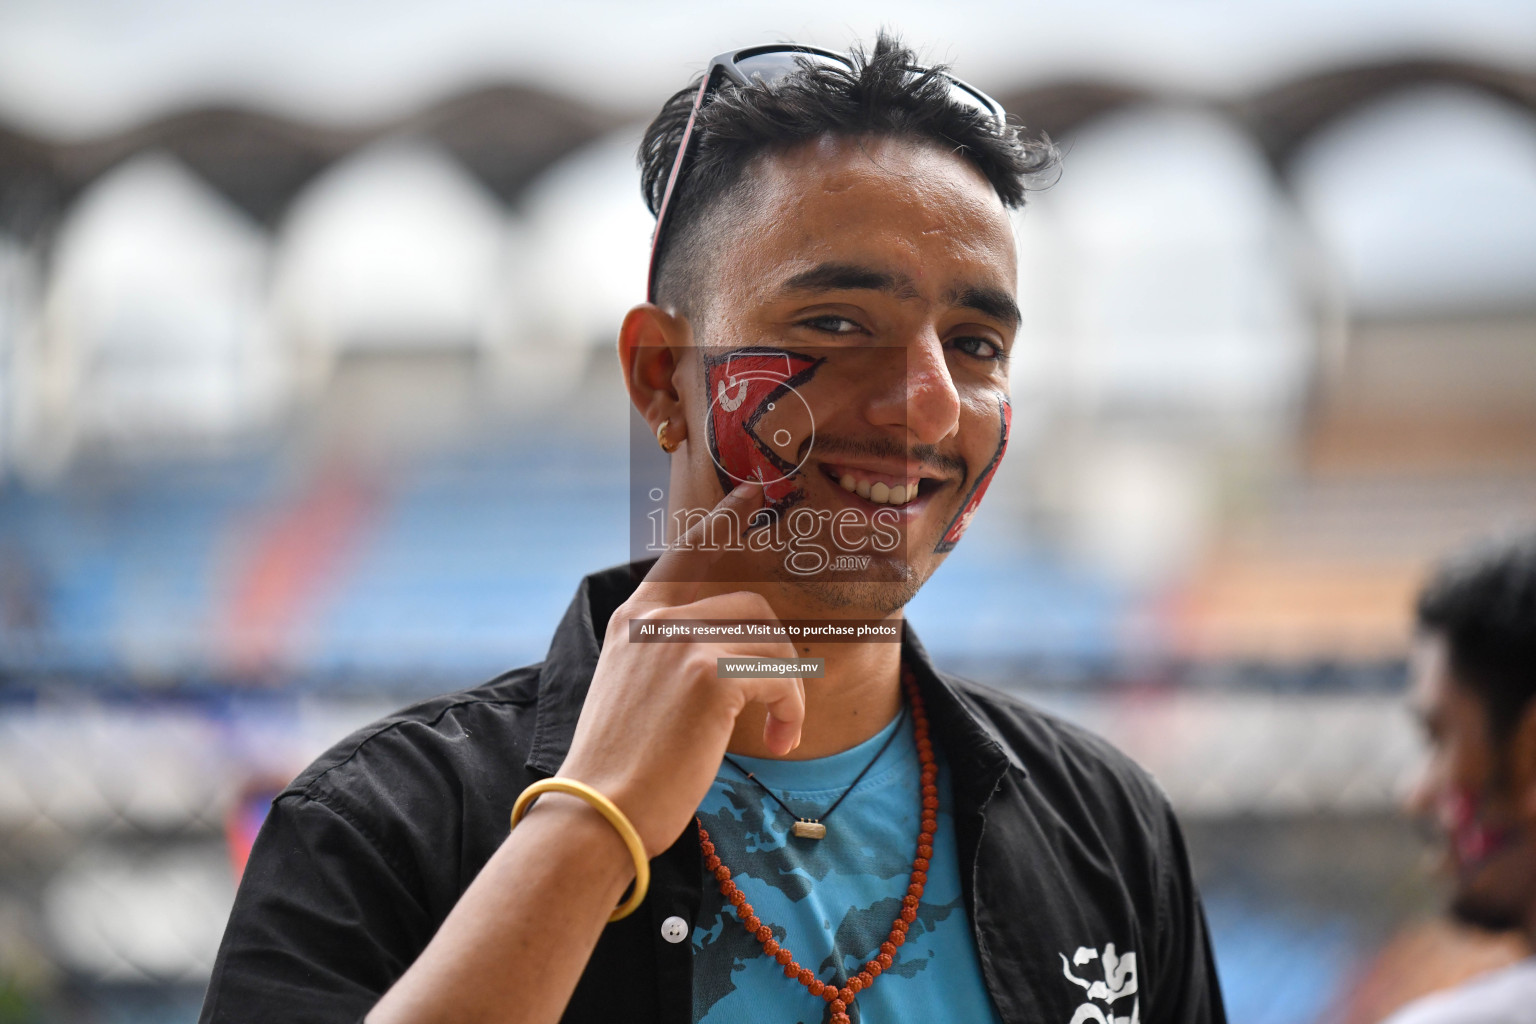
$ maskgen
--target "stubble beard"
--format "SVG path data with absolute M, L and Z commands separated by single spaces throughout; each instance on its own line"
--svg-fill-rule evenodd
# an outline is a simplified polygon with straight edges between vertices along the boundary
M 1536 908 L 1536 855 L 1528 829 L 1515 825 L 1516 831 L 1505 847 L 1483 862 L 1469 869 L 1460 869 L 1448 912 L 1455 921 L 1486 931 L 1497 932 L 1527 929 Z
M 881 578 L 837 579 L 826 573 L 815 576 L 800 576 L 778 566 L 773 572 L 775 581 L 791 592 L 802 594 L 809 598 L 808 605 L 826 612 L 840 613 L 845 617 L 885 618 L 899 611 L 915 597 L 933 570 L 921 575 L 908 562 L 886 562 L 884 570 L 871 573 Z M 871 571 L 878 564 L 872 562 Z
M 1524 915 L 1520 910 L 1486 895 L 1462 889 L 1453 898 L 1448 909 L 1451 917 L 1459 923 L 1490 932 L 1503 932 L 1522 928 L 1525 924 Z

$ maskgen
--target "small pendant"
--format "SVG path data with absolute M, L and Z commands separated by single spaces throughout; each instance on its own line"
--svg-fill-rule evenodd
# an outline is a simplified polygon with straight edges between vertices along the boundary
M 827 831 L 825 825 L 819 822 L 802 819 L 795 822 L 791 829 L 792 835 L 798 838 L 803 838 L 820 840 L 825 837 Z

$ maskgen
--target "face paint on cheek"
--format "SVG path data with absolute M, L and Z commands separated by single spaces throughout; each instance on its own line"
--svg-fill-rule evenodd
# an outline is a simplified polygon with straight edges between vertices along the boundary
M 999 441 L 991 460 L 977 478 L 963 505 L 949 525 L 935 549 L 935 553 L 946 553 L 952 550 L 966 531 L 992 479 L 1000 464 L 1008 443 L 1011 426 L 1012 408 L 1007 396 L 999 397 Z
M 705 355 L 705 386 L 710 402 L 707 420 L 708 446 L 722 490 L 727 492 L 743 481 L 760 481 L 764 486 L 767 507 L 783 511 L 805 498 L 798 484 L 799 473 L 814 442 L 814 419 L 809 405 L 797 389 L 812 380 L 826 359 L 769 347 L 749 347 Z
M 1465 876 L 1473 874 L 1488 860 L 1508 845 L 1513 837 L 1512 829 L 1491 824 L 1485 819 L 1481 799 L 1469 789 L 1459 788 L 1448 795 L 1446 814 L 1449 841 L 1453 860 L 1459 874 Z

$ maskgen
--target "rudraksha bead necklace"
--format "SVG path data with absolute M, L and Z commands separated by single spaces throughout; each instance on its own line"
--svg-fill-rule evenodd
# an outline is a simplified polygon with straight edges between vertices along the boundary
M 761 944 L 764 953 L 780 964 L 786 977 L 798 980 L 811 994 L 830 1003 L 832 1024 L 851 1024 L 846 1010 L 860 992 L 870 987 L 878 976 L 891 967 L 917 913 L 927 878 L 937 826 L 938 794 L 935 761 L 922 700 L 912 673 L 904 667 L 903 676 L 921 769 L 920 777 L 922 818 L 909 885 L 901 909 L 877 955 L 839 989 L 816 978 L 813 972 L 796 961 L 791 951 L 774 940 L 769 926 L 761 921 L 731 877 L 731 870 L 722 862 L 701 821 L 697 821 L 705 867 L 718 879 L 719 889 L 744 928 Z

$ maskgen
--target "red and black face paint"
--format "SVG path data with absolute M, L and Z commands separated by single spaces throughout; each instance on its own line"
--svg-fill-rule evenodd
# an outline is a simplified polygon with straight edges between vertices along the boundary
M 826 359 L 770 347 L 749 347 L 704 355 L 705 385 L 711 402 L 707 421 L 708 445 L 723 492 L 728 492 L 744 480 L 763 482 L 767 508 L 784 510 L 805 499 L 797 482 L 800 469 L 814 441 L 814 422 L 809 405 L 796 389 L 812 379 Z
M 962 507 L 948 526 L 935 549 L 936 553 L 946 553 L 952 550 L 966 531 L 995 473 L 1000 465 L 1008 443 L 1011 426 L 1012 411 L 1011 404 L 1006 396 L 1000 396 L 999 401 L 999 441 L 991 460 L 977 477 Z
M 1468 877 L 1513 840 L 1513 833 L 1510 828 L 1490 823 L 1485 816 L 1483 798 L 1463 786 L 1448 794 L 1446 812 L 1448 836 L 1454 862 L 1459 873 Z

